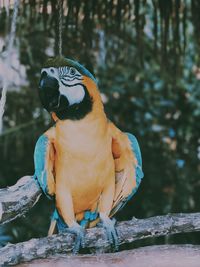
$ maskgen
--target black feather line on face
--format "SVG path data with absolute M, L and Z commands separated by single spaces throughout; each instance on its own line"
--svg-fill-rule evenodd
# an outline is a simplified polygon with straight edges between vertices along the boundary
M 72 81 L 76 80 L 81 81 L 84 79 L 80 78 L 82 79 L 75 77 L 72 79 L 70 79 L 66 77 L 62 77 L 60 80 L 62 83 L 62 80 L 67 81 Z
M 79 80 L 83 80 L 84 79 L 80 76 L 76 76 L 72 77 L 68 76 L 64 76 L 60 79 L 74 80 L 75 79 Z
M 82 77 L 82 75 L 78 73 L 75 72 L 78 71 L 74 68 L 75 73 L 73 74 L 70 73 L 70 69 L 72 68 L 66 67 L 60 67 L 59 69 L 58 67 L 59 78 L 61 79 L 66 77 L 71 78 L 78 77 L 78 78 Z
M 72 84 L 64 83 L 61 79 L 61 82 L 64 86 L 69 87 L 73 87 L 77 85 L 80 85 L 84 87 L 82 83 L 76 83 Z M 85 89 L 84 88 L 84 90 L 85 90 Z
M 83 86 L 85 93 L 85 95 L 83 99 L 80 103 L 76 103 L 72 105 L 69 105 L 69 103 L 66 97 L 62 95 L 60 95 L 60 100 L 59 107 L 54 111 L 56 115 L 60 120 L 64 120 L 68 119 L 73 120 L 78 120 L 83 119 L 86 115 L 92 111 L 93 101 L 87 90 L 87 89 L 82 83 L 81 85 Z

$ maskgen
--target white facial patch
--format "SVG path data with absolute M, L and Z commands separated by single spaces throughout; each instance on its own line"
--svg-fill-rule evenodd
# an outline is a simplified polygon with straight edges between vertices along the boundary
M 46 72 L 47 75 L 56 79 L 59 83 L 59 90 L 60 94 L 64 96 L 68 99 L 69 105 L 78 104 L 82 101 L 85 95 L 84 87 L 81 85 L 83 78 L 80 72 L 76 69 L 72 67 L 64 66 L 65 67 L 60 67 L 56 68 L 56 67 L 43 68 L 40 73 Z
M 60 89 L 59 87 L 60 94 L 64 96 L 68 99 L 69 105 L 77 104 L 81 102 L 83 99 L 85 95 L 85 92 L 83 86 L 80 84 L 75 85 L 70 87 L 64 86 L 60 84 Z

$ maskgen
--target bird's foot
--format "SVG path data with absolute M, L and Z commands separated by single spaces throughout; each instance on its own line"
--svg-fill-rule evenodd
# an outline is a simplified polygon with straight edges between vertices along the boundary
M 114 250 L 114 251 L 118 251 L 119 247 L 119 244 L 117 232 L 115 228 L 115 224 L 116 220 L 112 220 L 106 215 L 102 213 L 100 213 L 100 218 L 104 228 L 106 231 L 106 235 L 109 242 L 111 246 Z
M 72 226 L 67 228 L 67 232 L 71 233 L 76 234 L 76 238 L 73 250 L 73 253 L 76 254 L 79 252 L 80 248 L 84 248 L 85 246 L 85 229 L 76 222 L 72 225 Z

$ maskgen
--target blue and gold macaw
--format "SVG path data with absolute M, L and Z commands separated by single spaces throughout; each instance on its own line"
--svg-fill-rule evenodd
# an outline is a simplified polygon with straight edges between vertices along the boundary
M 117 248 L 118 241 L 116 232 L 112 218 L 114 214 L 122 208 L 137 190 L 143 177 L 141 152 L 136 138 L 131 134 L 122 132 L 111 122 L 107 119 L 95 78 L 87 69 L 77 62 L 63 57 L 49 59 L 41 70 L 41 78 L 39 84 L 39 93 L 43 106 L 51 115 L 55 122 L 55 126 L 46 131 L 38 140 L 36 144 L 34 156 L 35 168 L 35 177 L 45 194 L 49 197 L 55 199 L 55 210 L 52 216 L 49 232 L 49 235 L 53 234 L 57 228 L 58 232 L 67 231 L 77 234 L 74 250 L 76 253 L 82 245 L 84 248 L 84 229 L 95 226 L 100 220 L 106 231 L 109 242 Z

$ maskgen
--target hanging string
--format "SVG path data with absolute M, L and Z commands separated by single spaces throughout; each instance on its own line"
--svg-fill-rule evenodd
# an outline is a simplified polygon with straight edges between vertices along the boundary
M 15 0 L 14 7 L 13 15 L 12 17 L 10 34 L 8 43 L 7 56 L 5 62 L 6 70 L 9 71 L 11 63 L 11 54 L 15 37 L 16 29 L 16 23 L 18 12 L 20 0 Z M 7 77 L 3 77 L 3 86 L 0 103 L 0 133 L 2 133 L 3 123 L 3 116 L 5 109 L 6 97 L 9 83 Z
M 63 16 L 63 0 L 59 0 L 58 3 L 59 15 L 59 19 L 58 23 L 59 27 L 59 33 L 58 44 L 58 48 L 59 56 L 62 56 L 62 31 L 63 19 L 62 14 Z

